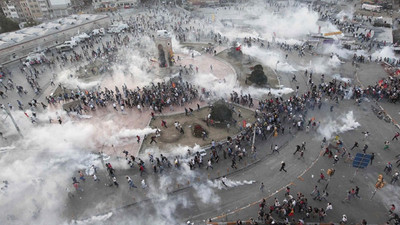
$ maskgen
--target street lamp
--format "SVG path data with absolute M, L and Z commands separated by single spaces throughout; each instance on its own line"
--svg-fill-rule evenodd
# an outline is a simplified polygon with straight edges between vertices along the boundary
M 3 105 L 1 105 L 1 107 L 6 114 L 10 117 L 16 129 L 21 137 L 23 137 L 23 135 L 22 135 L 20 130 L 17 124 L 8 108 Z

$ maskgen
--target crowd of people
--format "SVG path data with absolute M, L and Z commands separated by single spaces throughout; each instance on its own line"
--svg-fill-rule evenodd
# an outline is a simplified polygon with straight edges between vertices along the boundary
M 229 99 L 232 106 L 236 104 L 255 109 L 254 116 L 254 125 L 244 128 L 240 133 L 221 142 L 211 140 L 209 153 L 188 151 L 185 156 L 148 155 L 148 163 L 124 150 L 126 163 L 142 177 L 141 185 L 144 190 L 148 187 L 144 179 L 151 173 L 162 175 L 165 170 L 180 169 L 184 163 L 192 170 L 214 170 L 215 164 L 229 160 L 230 168 L 237 170 L 239 162 L 246 158 L 259 159 L 257 145 L 273 136 L 289 136 L 299 131 L 309 132 L 317 129 L 320 124 L 315 118 L 307 119 L 308 110 L 321 110 L 324 98 L 330 99 L 330 111 L 334 110 L 335 105 L 346 98 L 353 99 L 358 103 L 365 97 L 370 97 L 378 101 L 385 99 L 395 104 L 399 96 L 400 83 L 398 78 L 390 77 L 379 81 L 376 85 L 363 88 L 338 80 L 325 81 L 324 74 L 321 75 L 321 82 L 315 82 L 316 73 L 305 71 L 304 75 L 308 82 L 308 90 L 301 94 L 298 85 L 294 94 L 287 97 L 272 97 L 271 93 L 267 98 L 255 100 L 251 95 L 232 92 Z M 99 58 L 107 58 L 108 64 L 103 67 L 104 71 L 108 71 L 111 63 L 119 61 L 115 54 L 131 41 L 147 36 L 154 38 L 154 31 L 168 29 L 173 30 L 175 38 L 184 42 L 190 39 L 195 41 L 212 40 L 218 44 L 228 43 L 229 39 L 218 33 L 206 29 L 204 21 L 195 18 L 187 12 L 164 9 L 148 9 L 148 13 L 132 17 L 127 22 L 130 27 L 125 34 L 112 35 L 108 40 L 100 36 L 91 38 L 79 44 L 79 50 L 73 51 L 69 54 L 52 52 L 53 59 L 36 66 L 21 66 L 20 71 L 26 78 L 27 82 L 37 97 L 43 91 L 39 81 L 42 75 L 58 66 L 62 69 L 72 65 L 81 65 Z M 68 113 L 73 112 L 81 114 L 109 106 L 119 112 L 125 112 L 126 108 L 135 109 L 139 113 L 150 108 L 152 117 L 168 108 L 171 112 L 176 107 L 185 107 L 186 104 L 200 101 L 208 90 L 200 91 L 196 85 L 182 80 L 183 68 L 179 77 L 165 82 L 152 83 L 143 87 L 129 88 L 125 85 L 112 89 L 97 87 L 90 89 L 68 89 L 61 83 L 57 85 L 61 91 L 55 95 L 46 96 L 47 105 L 35 97 L 27 102 L 32 112 L 32 122 L 35 122 L 37 107 L 41 105 L 44 110 L 49 106 L 77 101 L 78 103 L 65 109 Z M 271 204 L 265 198 L 259 203 L 258 220 L 252 220 L 253 224 L 260 222 L 271 224 L 281 221 L 285 223 L 301 224 L 317 219 L 322 223 L 333 206 L 328 200 L 329 193 L 326 188 L 321 192 L 317 187 L 310 193 L 314 201 L 327 201 L 327 207 L 314 207 L 303 193 L 298 192 L 295 198 L 291 193 L 291 188 L 287 186 L 282 204 L 276 197 Z M 26 97 L 30 91 L 13 82 L 11 71 L 3 71 L 0 85 L 4 90 L 0 90 L 0 96 L 4 99 L 8 99 L 7 92 L 15 89 L 20 97 Z M 371 41 L 367 34 L 358 32 L 360 28 L 334 18 L 319 10 L 321 18 L 330 20 L 345 32 L 352 33 L 369 43 L 371 47 L 382 44 Z M 339 160 L 338 155 L 351 157 L 350 152 L 341 146 L 341 141 L 337 140 L 340 147 L 335 150 L 325 141 L 322 146 L 335 165 Z M 289 53 L 296 50 L 301 56 L 313 47 L 307 44 L 301 45 L 296 44 L 277 43 L 278 48 Z M 119 187 L 115 169 L 107 162 L 106 167 L 111 186 Z M 76 177 L 72 178 L 74 188 L 78 191 L 83 191 L 81 185 L 86 179 L 83 171 L 79 171 L 79 182 Z M 356 186 L 349 191 L 344 200 L 348 201 L 359 196 L 359 188 Z M 258 43 L 263 47 L 265 42 L 257 38 L 244 38 L 244 44 Z M 391 183 L 395 184 L 399 177 L 398 172 L 391 174 L 391 165 L 384 171 L 392 177 Z M 133 179 L 129 176 L 125 176 L 129 188 L 137 188 Z M 94 181 L 99 181 L 95 166 L 91 175 Z M 306 142 L 293 153 L 299 152 L 303 156 Z M 269 154 L 279 153 L 280 146 L 275 145 Z M 354 61 L 365 62 L 364 56 L 355 56 Z M 57 88 L 54 75 L 50 80 L 49 85 Z M 20 110 L 27 109 L 20 100 L 16 100 Z M 383 59 L 392 65 L 400 63 L 391 59 Z M 393 208 L 391 215 L 395 221 L 399 220 Z M 348 216 L 344 215 L 339 222 L 346 224 Z M 285 162 L 281 162 L 281 171 L 286 172 Z M 300 219 L 296 222 L 288 219 L 292 216 Z M 324 174 L 321 173 L 319 182 L 325 180 Z M 256 145 L 252 144 L 254 133 L 256 138 Z M 240 112 L 231 108 L 240 118 Z M 193 111 L 185 108 L 187 115 Z M 13 110 L 12 103 L 6 106 Z M 61 116 L 56 119 L 62 124 Z M 177 129 L 182 132 L 178 122 Z M 151 143 L 155 142 L 155 138 L 151 138 Z M 362 224 L 368 223 L 363 219 Z M 138 142 L 142 139 L 138 135 Z

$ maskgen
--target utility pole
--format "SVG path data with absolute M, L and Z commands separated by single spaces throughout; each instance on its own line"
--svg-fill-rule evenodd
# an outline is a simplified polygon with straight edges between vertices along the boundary
M 356 169 L 354 174 L 351 180 L 350 181 L 352 184 L 354 181 L 354 179 L 356 176 L 360 166 L 364 159 L 366 155 L 364 152 L 363 156 L 357 166 L 357 169 Z
M 22 138 L 24 136 L 22 135 L 20 130 L 10 111 L 6 106 L 2 105 L 1 107 L 6 114 L 10 117 L 17 131 Z
M 253 135 L 252 148 L 251 147 L 252 151 L 254 151 L 255 143 L 256 134 L 257 126 L 255 122 L 253 129 L 254 130 Z

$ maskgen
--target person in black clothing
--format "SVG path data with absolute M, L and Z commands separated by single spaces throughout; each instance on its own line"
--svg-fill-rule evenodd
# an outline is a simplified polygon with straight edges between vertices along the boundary
M 286 172 L 287 172 L 285 168 L 285 163 L 283 160 L 281 163 L 281 167 L 279 171 L 283 171 L 282 170 Z
M 370 164 L 371 166 L 374 159 L 375 155 L 373 152 L 370 159 Z
M 358 148 L 359 147 L 358 142 L 355 142 L 352 148 L 350 149 L 352 150 L 357 147 Z

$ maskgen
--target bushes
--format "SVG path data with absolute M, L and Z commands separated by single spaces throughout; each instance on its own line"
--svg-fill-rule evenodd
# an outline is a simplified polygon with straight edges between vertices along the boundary
M 198 138 L 202 138 L 203 134 L 203 132 L 204 132 L 208 133 L 207 132 L 201 125 L 197 124 L 193 124 L 192 128 L 193 126 L 192 132 L 193 136 Z
M 250 81 L 258 85 L 263 85 L 267 84 L 268 80 L 268 79 L 263 70 L 263 67 L 259 64 L 255 66 L 254 66 L 253 70 L 250 75 L 248 79 Z
M 213 104 L 213 105 L 211 113 L 211 119 L 215 121 L 222 122 L 230 122 L 232 119 L 232 111 L 224 101 L 218 101 Z

